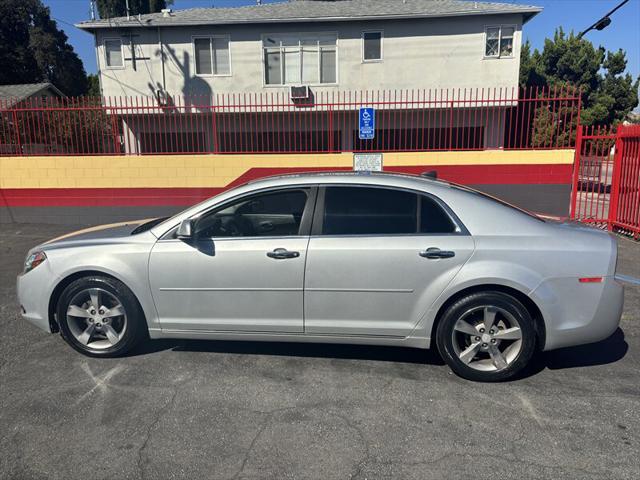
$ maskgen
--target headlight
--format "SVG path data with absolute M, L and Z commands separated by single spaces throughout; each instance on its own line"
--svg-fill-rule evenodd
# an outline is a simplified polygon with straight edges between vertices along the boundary
M 43 263 L 47 258 L 45 253 L 41 251 L 37 251 L 29 255 L 26 259 L 24 265 L 24 273 L 27 273 L 35 268 L 39 265 Z

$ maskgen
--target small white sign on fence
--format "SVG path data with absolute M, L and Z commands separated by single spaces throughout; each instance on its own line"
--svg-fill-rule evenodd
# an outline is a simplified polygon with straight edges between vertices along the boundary
M 353 171 L 360 171 L 379 172 L 383 170 L 383 153 L 354 153 L 353 166 Z

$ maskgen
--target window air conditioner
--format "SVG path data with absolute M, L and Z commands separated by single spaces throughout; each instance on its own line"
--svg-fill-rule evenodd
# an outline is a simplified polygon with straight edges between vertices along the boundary
M 290 96 L 292 100 L 306 100 L 310 98 L 310 90 L 308 86 L 292 86 L 290 89 Z

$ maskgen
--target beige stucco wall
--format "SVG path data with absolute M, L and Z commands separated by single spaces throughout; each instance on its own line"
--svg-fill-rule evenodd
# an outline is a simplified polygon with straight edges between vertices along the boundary
M 229 92 L 275 92 L 288 90 L 282 87 L 265 87 L 262 60 L 262 35 L 292 32 L 336 32 L 338 37 L 338 82 L 336 86 L 312 88 L 316 91 L 384 89 L 448 89 L 517 87 L 521 39 L 522 15 L 501 15 L 395 21 L 347 22 L 295 24 L 273 24 L 242 26 L 181 27 L 163 28 L 159 33 L 157 28 L 142 28 L 131 31 L 137 58 L 135 71 L 131 61 L 126 61 L 123 69 L 105 69 L 103 45 L 104 38 L 122 38 L 124 45 L 124 57 L 130 59 L 129 30 L 101 30 L 97 33 L 98 57 L 104 96 L 150 95 L 154 89 L 163 86 L 170 95 L 206 95 Z M 228 35 L 230 39 L 232 75 L 224 77 L 196 77 L 193 59 L 192 35 L 215 35 Z M 512 58 L 484 59 L 484 31 L 486 25 L 512 25 L 516 27 L 514 42 L 514 54 Z M 384 60 L 379 63 L 362 63 L 362 30 L 384 30 Z M 160 52 L 161 41 L 167 56 L 163 70 Z

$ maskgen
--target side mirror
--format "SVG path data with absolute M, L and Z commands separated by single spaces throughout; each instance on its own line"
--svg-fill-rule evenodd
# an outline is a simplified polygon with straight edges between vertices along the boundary
M 176 235 L 178 239 L 192 239 L 194 235 L 195 225 L 195 220 L 191 219 L 186 219 L 181 222 L 178 228 Z

